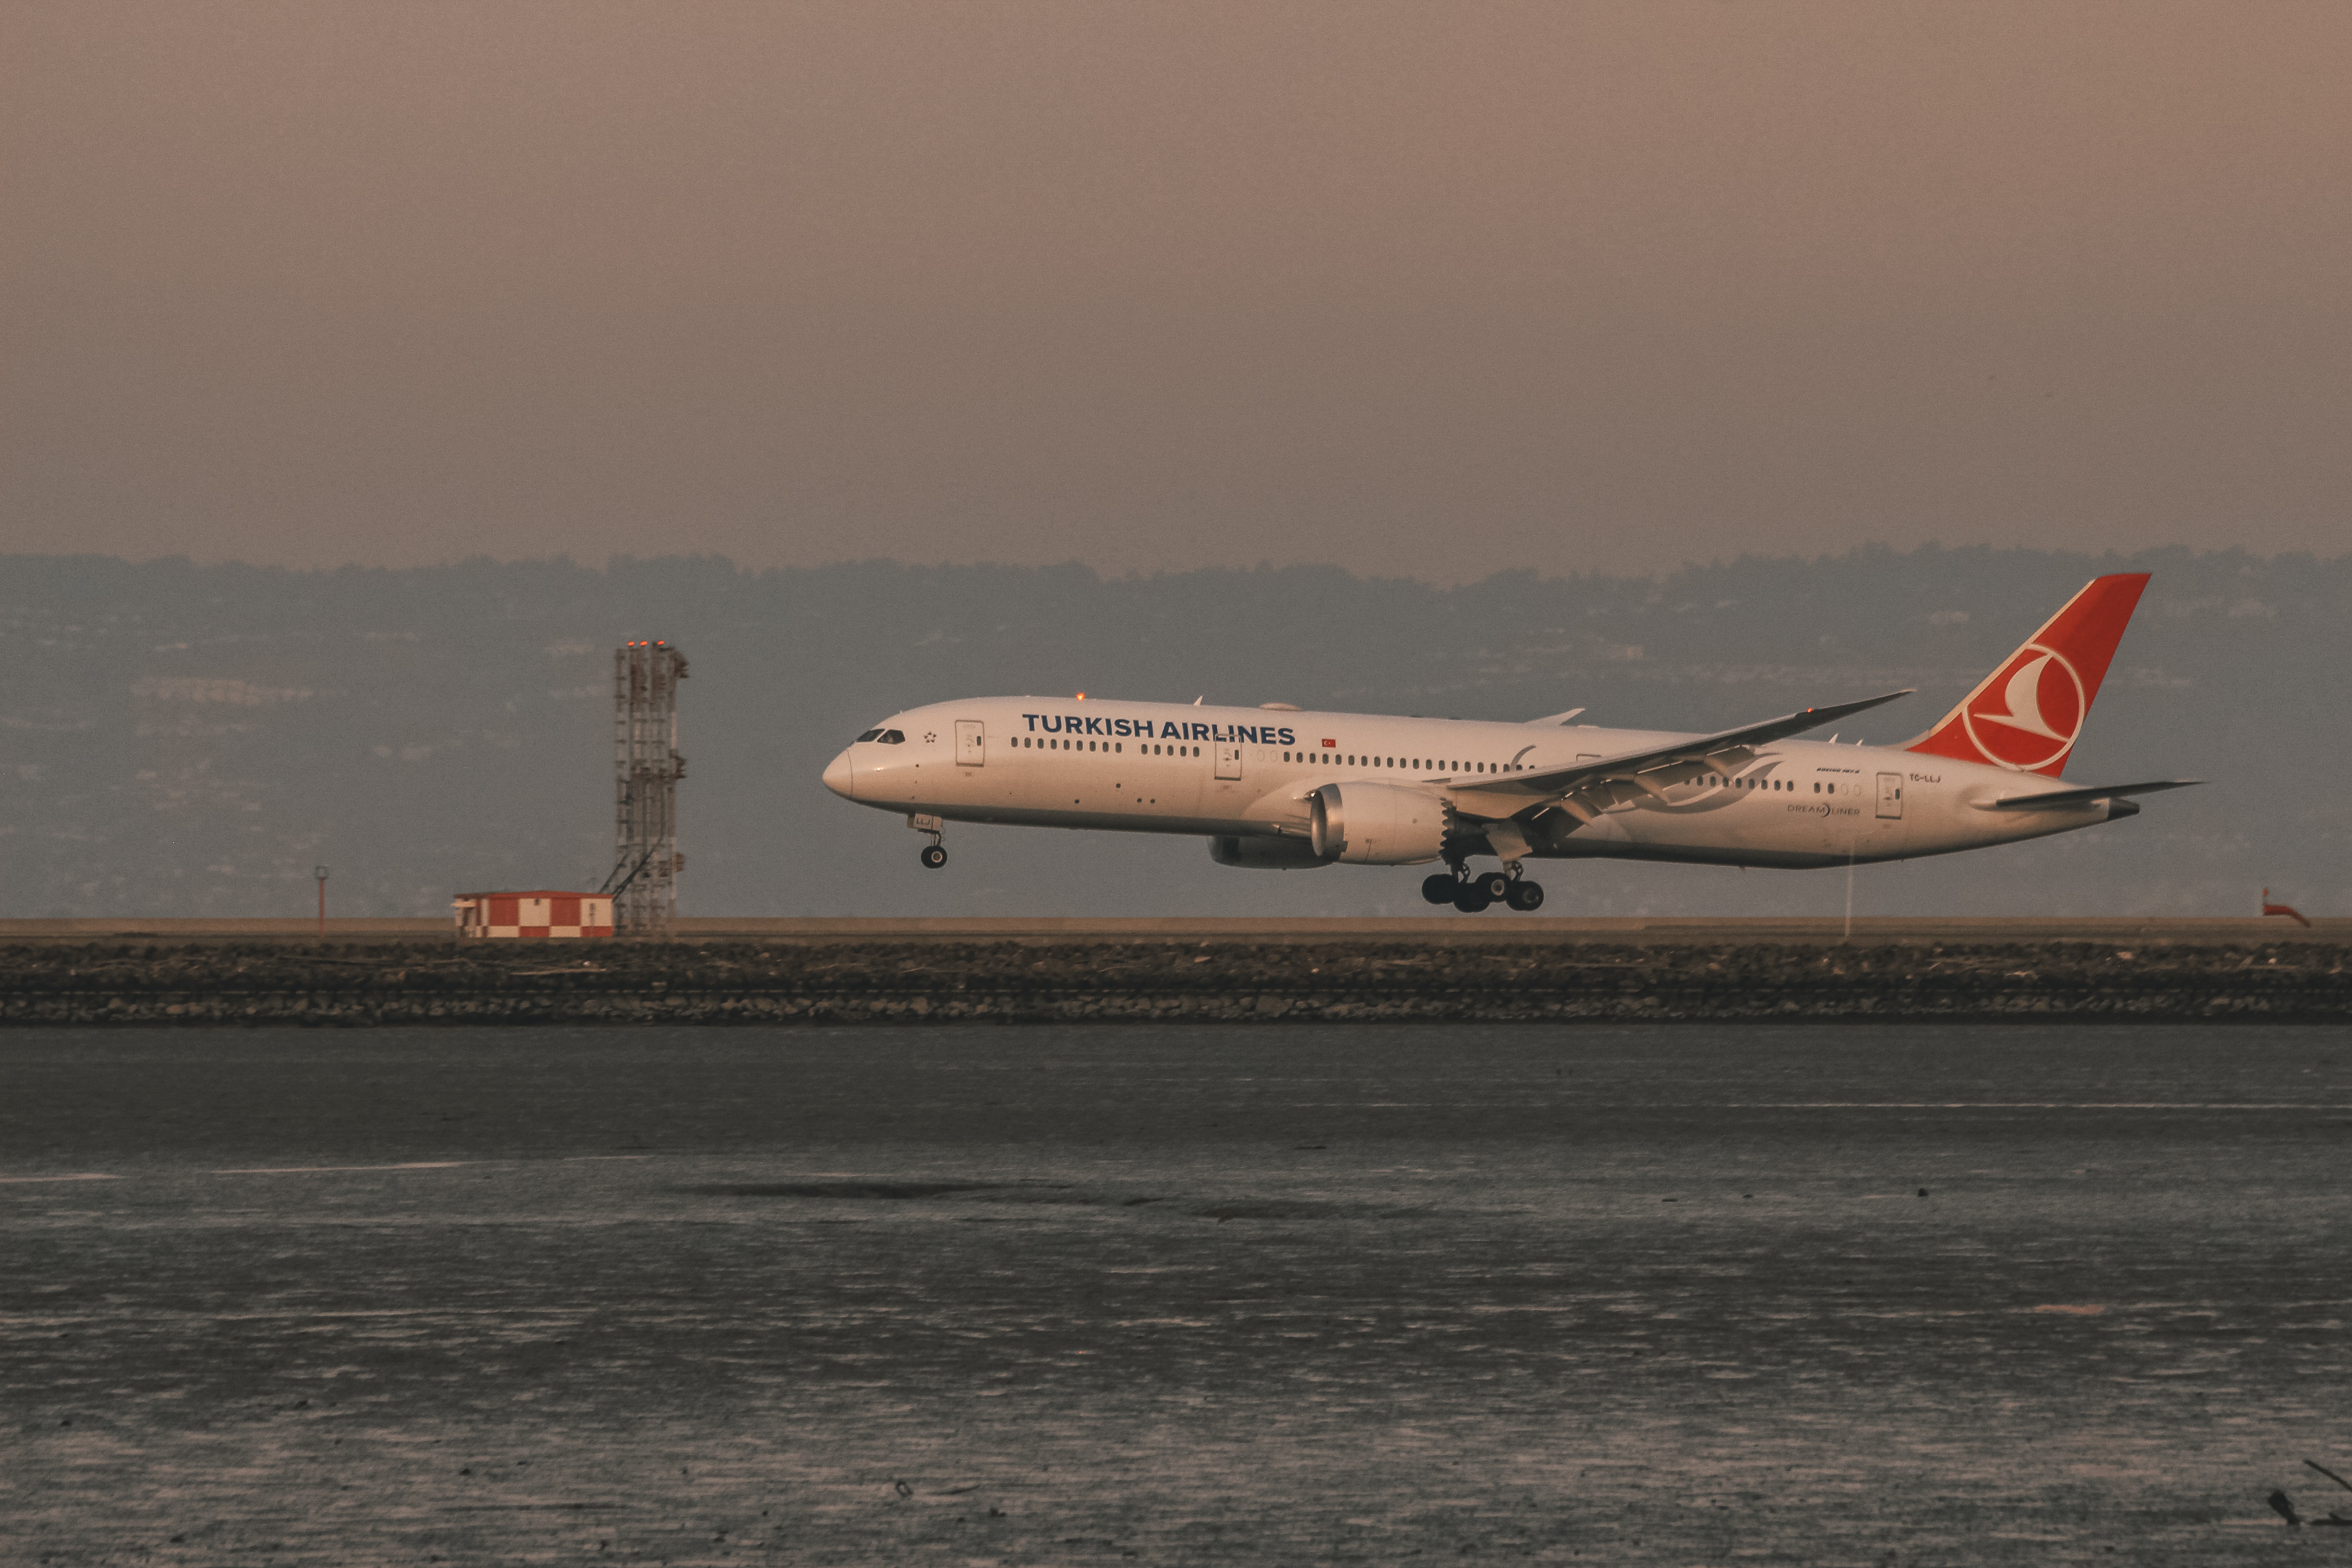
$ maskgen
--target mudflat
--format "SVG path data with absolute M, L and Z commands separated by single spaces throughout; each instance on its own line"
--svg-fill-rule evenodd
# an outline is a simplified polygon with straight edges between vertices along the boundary
M 1294 1563 L 1493 1557 L 1645 1563 L 2212 1563 L 2270 1559 L 2288 1529 L 2264 1499 L 2283 1489 L 2307 1519 L 2352 1506 L 2305 1458 L 2352 1475 L 2346 1237 L 2352 1234 L 2352 1037 L 2337 1026 L 1849 1025 L 583 1028 L 0 1031 L 1 1542 L 24 1562 Z M 2352 1551 L 2352 1531 L 2306 1529 L 2307 1549 Z

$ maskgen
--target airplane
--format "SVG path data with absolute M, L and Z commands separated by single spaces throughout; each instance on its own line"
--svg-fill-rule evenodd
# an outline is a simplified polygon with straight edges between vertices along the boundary
M 1575 724 L 1582 708 L 1518 723 L 1307 711 L 1276 701 L 1253 708 L 1010 697 L 937 703 L 898 712 L 863 732 L 824 768 L 824 784 L 856 803 L 899 814 L 930 839 L 919 857 L 933 870 L 946 865 L 945 824 L 969 822 L 1203 836 L 1219 865 L 1282 869 L 1444 863 L 1423 881 L 1423 899 L 1473 914 L 1497 903 L 1523 912 L 1541 907 L 1544 889 L 1525 873 L 1529 860 L 1596 858 L 1803 869 L 1921 858 L 2042 837 L 2137 815 L 2137 797 L 2201 782 L 2176 779 L 2080 787 L 2060 778 L 2149 575 L 2126 573 L 2095 578 L 1927 731 L 1895 747 L 1797 738 L 1910 694 L 1911 689 L 1823 706 L 1705 735 Z M 1472 870 L 1476 858 L 1494 858 L 1496 870 Z

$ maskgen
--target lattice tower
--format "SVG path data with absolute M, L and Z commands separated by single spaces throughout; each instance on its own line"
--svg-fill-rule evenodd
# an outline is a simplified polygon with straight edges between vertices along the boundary
M 677 849 L 677 784 L 685 775 L 685 760 L 677 751 L 677 688 L 688 674 L 688 662 L 680 651 L 663 641 L 633 642 L 615 650 L 616 863 L 604 890 L 613 893 L 615 934 L 666 935 L 676 914 L 677 879 L 685 863 Z

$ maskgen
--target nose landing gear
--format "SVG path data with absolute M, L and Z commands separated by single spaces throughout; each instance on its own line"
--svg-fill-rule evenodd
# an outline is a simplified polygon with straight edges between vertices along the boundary
M 920 852 L 921 862 L 927 868 L 937 869 L 947 864 L 948 855 L 942 845 L 934 843 L 924 847 Z
M 925 868 L 935 870 L 944 867 L 949 858 L 942 842 L 943 821 L 939 817 L 924 814 L 909 814 L 907 819 L 908 827 L 929 835 L 931 842 L 920 851 L 920 861 Z

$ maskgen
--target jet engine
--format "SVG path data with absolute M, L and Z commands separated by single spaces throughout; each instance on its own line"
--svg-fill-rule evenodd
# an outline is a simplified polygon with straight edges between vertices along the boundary
M 1379 783 L 1351 782 L 1325 785 L 1312 794 L 1310 842 L 1315 852 L 1326 858 L 1365 864 L 1412 864 L 1438 858 L 1444 836 L 1444 811 L 1442 800 L 1431 793 Z
M 1298 869 L 1318 868 L 1331 863 L 1317 853 L 1306 840 L 1289 837 L 1221 836 L 1208 839 L 1212 859 L 1221 865 L 1255 868 Z

